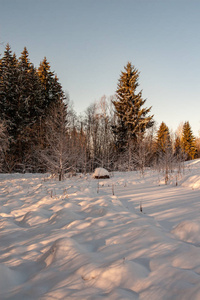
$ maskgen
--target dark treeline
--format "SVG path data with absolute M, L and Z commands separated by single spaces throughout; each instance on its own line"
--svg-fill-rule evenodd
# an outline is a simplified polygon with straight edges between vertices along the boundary
M 7 45 L 4 54 L 0 60 L 0 172 L 49 172 L 59 175 L 60 181 L 66 173 L 73 174 L 77 172 L 91 172 L 97 167 L 104 167 L 110 170 L 134 170 L 138 169 L 143 173 L 145 167 L 159 166 L 170 171 L 170 166 L 176 162 L 194 158 L 199 156 L 198 140 L 194 138 L 189 122 L 184 123 L 178 133 L 174 136 L 170 133 L 166 124 L 162 122 L 158 130 L 156 130 L 153 118 L 150 114 L 151 108 L 144 107 L 146 101 L 142 97 L 142 92 L 137 90 L 139 86 L 139 72 L 129 61 L 119 77 L 116 94 L 110 97 L 103 96 L 98 102 L 90 105 L 82 116 L 77 116 L 55 73 L 51 71 L 50 64 L 45 57 L 37 69 L 30 61 L 28 52 L 25 47 L 19 58 L 13 54 L 9 45 Z

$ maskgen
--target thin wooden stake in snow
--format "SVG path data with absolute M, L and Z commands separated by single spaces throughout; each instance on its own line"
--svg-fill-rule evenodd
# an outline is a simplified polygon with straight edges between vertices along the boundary
M 112 193 L 114 196 L 114 184 L 112 184 Z
M 140 200 L 140 212 L 142 212 L 143 211 L 142 206 L 142 202 Z

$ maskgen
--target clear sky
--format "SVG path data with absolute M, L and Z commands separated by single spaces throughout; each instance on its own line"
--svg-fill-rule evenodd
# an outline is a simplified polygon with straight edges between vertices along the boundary
M 143 97 L 147 99 L 145 107 L 152 106 L 152 113 L 159 126 L 163 120 L 170 129 L 176 130 L 180 122 L 189 121 L 195 136 L 200 129 L 200 1 L 196 0 L 49 0 L 0 0 L 0 39 L 1 43 L 0 52 L 2 55 L 7 42 L 19 58 L 24 46 L 28 49 L 31 62 L 37 67 L 45 56 L 58 76 L 64 90 L 69 92 L 70 98 L 74 103 L 74 108 L 78 113 L 82 112 L 92 103 L 105 95 L 109 96 L 115 93 L 120 73 L 129 60 L 140 72 L 140 87 L 143 91 Z

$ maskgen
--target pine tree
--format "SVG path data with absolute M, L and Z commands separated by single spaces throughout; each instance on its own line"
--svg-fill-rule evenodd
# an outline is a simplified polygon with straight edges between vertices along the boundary
M 170 174 L 174 168 L 174 164 L 175 160 L 173 152 L 169 129 L 166 124 L 162 122 L 157 133 L 156 146 L 157 153 L 156 160 L 157 165 L 159 169 L 163 171 L 165 179 L 165 184 L 167 184 L 169 179 Z
M 180 156 L 182 154 L 181 141 L 180 137 L 178 136 L 177 135 L 175 139 L 174 150 L 174 155 L 176 156 Z
M 43 115 L 43 105 L 44 99 L 42 95 L 43 89 L 40 79 L 36 70 L 33 65 L 30 61 L 28 56 L 28 52 L 25 47 L 19 59 L 19 70 L 20 74 L 19 79 L 19 86 L 20 84 L 19 91 L 20 89 L 19 97 L 19 101 L 21 108 L 21 114 L 20 114 L 23 119 L 24 124 L 30 126 L 37 122 L 40 116 Z
M 136 142 L 139 135 L 143 134 L 147 128 L 153 127 L 153 115 L 150 116 L 148 115 L 151 109 L 152 108 L 144 108 L 143 106 L 147 100 L 142 100 L 142 91 L 137 93 L 136 90 L 139 86 L 138 80 L 139 78 L 139 73 L 137 69 L 129 62 L 125 67 L 125 71 L 121 73 L 116 93 L 117 99 L 113 103 L 115 108 L 115 112 L 117 117 L 117 124 L 113 127 L 113 131 L 116 136 L 116 144 L 119 150 L 124 150 L 130 140 Z
M 16 129 L 17 127 L 16 120 L 18 108 L 18 102 L 17 98 L 18 92 L 18 79 L 19 73 L 17 64 L 18 64 L 15 54 L 13 55 L 9 44 L 7 44 L 4 54 L 1 60 L 0 77 L 0 114 L 3 121 L 8 123 L 8 130 L 10 135 L 15 139 Z
M 16 57 L 12 52 L 8 43 L 5 50 L 4 55 L 0 60 L 0 113 L 1 119 L 5 124 L 9 138 L 9 148 L 5 157 L 5 164 L 9 171 L 20 171 L 28 169 L 31 170 L 37 170 L 36 166 L 38 163 L 35 159 L 34 154 L 35 150 L 37 152 L 39 148 L 45 149 L 47 146 L 47 141 L 45 138 L 47 131 L 47 125 L 46 118 L 50 116 L 53 111 L 52 106 L 60 106 L 60 102 L 64 104 L 65 97 L 58 79 L 50 69 L 50 66 L 46 59 L 41 63 L 37 72 L 30 60 L 28 52 L 25 47 L 18 61 Z
M 16 163 L 14 154 L 15 150 L 15 142 L 17 135 L 17 128 L 18 106 L 18 86 L 19 88 L 18 81 L 19 76 L 18 63 L 15 54 L 12 54 L 11 46 L 8 43 L 4 52 L 4 55 L 1 60 L 0 73 L 0 114 L 2 122 L 4 123 L 7 129 L 7 134 L 9 138 L 9 148 L 6 152 L 4 156 L 3 169 L 8 171 L 12 171 Z
M 44 110 L 48 110 L 50 108 L 51 104 L 56 103 L 61 97 L 65 97 L 64 96 L 61 85 L 60 84 L 58 80 L 57 76 L 55 76 L 54 72 L 51 71 L 51 67 L 45 56 L 38 69 L 38 73 L 43 89 L 43 99 L 44 97 L 43 108 Z
M 186 121 L 183 126 L 182 137 L 182 148 L 184 152 L 187 156 L 187 160 L 192 159 L 194 159 L 197 151 L 195 144 L 195 139 L 192 132 L 191 127 L 188 121 Z
M 172 149 L 172 145 L 170 135 L 169 129 L 165 123 L 163 122 L 162 122 L 157 133 L 157 142 L 156 140 L 157 147 L 157 151 L 165 153 L 167 149 Z
M 43 107 L 42 87 L 41 82 L 35 68 L 29 59 L 29 55 L 27 49 L 25 47 L 19 59 L 18 66 L 19 73 L 18 84 L 18 93 L 17 130 L 16 146 L 15 146 L 18 157 L 18 165 L 20 165 L 27 169 L 28 168 L 33 170 L 34 162 L 34 150 L 38 143 L 38 129 L 40 118 L 43 114 L 42 105 Z
M 57 77 L 51 70 L 50 64 L 45 57 L 41 63 L 37 71 L 42 87 L 42 99 L 43 99 L 41 108 L 43 112 L 43 114 L 40 120 L 40 124 L 38 132 L 39 132 L 40 148 L 46 149 L 44 148 L 47 146 L 45 142 L 46 141 L 45 137 L 47 133 L 48 128 L 46 127 L 47 121 L 46 123 L 46 119 L 52 111 L 52 107 L 56 105 L 56 103 L 60 104 L 60 101 L 65 101 L 65 96 L 60 83 L 59 82 Z

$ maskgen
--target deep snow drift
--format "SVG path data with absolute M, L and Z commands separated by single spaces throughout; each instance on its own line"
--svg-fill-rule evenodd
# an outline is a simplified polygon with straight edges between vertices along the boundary
M 61 182 L 48 178 L 47 175 L 27 174 L 0 175 L 0 299 L 82 299 L 150 299 L 154 300 L 169 299 L 200 299 L 200 160 L 195 160 L 186 164 L 185 172 L 178 180 L 178 186 L 175 185 L 175 173 L 169 185 L 164 185 L 161 174 L 151 171 L 146 172 L 143 179 L 138 172 L 114 173 L 110 179 L 98 180 L 93 179 L 91 175 L 79 175 Z M 142 204 L 143 213 L 139 212 Z

